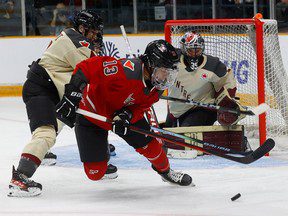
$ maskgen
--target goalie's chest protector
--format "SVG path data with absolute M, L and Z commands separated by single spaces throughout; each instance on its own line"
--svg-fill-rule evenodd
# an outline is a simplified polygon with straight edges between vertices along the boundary
M 215 92 L 214 88 L 213 83 L 219 81 L 220 79 L 213 70 L 217 65 L 220 59 L 210 56 L 203 55 L 204 59 L 202 64 L 194 71 L 190 72 L 186 69 L 186 65 L 184 63 L 183 54 L 180 59 L 179 72 L 177 78 L 173 86 L 169 89 L 168 93 L 170 97 L 174 97 L 176 98 L 193 100 L 208 103 L 214 103 L 214 96 Z M 169 108 L 171 113 L 176 117 L 178 117 L 193 107 L 193 106 L 181 103 L 175 102 L 169 102 Z

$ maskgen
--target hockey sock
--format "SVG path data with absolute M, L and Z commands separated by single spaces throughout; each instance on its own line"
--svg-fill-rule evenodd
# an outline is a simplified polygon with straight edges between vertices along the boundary
M 85 162 L 83 163 L 85 172 L 87 176 L 90 180 L 96 181 L 101 179 L 104 176 L 107 169 L 107 162 L 109 161 L 103 161 L 99 162 Z
M 29 178 L 33 175 L 38 167 L 41 163 L 41 160 L 37 157 L 31 154 L 25 153 L 24 152 L 21 156 L 17 170 L 21 173 L 25 175 Z
M 155 169 L 159 172 L 163 172 L 167 171 L 170 167 L 168 159 L 163 149 L 162 150 L 162 145 L 155 139 L 154 139 L 147 145 L 141 148 L 137 148 L 136 151 L 146 157 L 151 163 Z

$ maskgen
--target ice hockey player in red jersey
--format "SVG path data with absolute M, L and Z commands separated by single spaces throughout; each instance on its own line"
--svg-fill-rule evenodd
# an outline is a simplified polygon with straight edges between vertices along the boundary
M 178 185 L 185 186 L 192 185 L 192 178 L 187 174 L 179 172 L 173 171 L 170 167 L 168 159 L 159 142 L 155 139 L 129 130 L 129 124 L 148 130 L 150 126 L 144 117 L 144 111 L 150 107 L 154 103 L 158 101 L 162 92 L 173 84 L 178 72 L 178 68 L 179 58 L 174 47 L 164 40 L 157 40 L 149 43 L 146 48 L 144 55 L 138 58 L 117 60 L 111 57 L 94 57 L 84 61 L 77 65 L 72 77 L 70 83 L 65 86 L 65 93 L 61 102 L 57 105 L 56 110 L 59 119 L 68 124 L 73 125 L 73 121 L 76 110 L 78 106 L 82 109 L 102 115 L 113 120 L 112 125 L 77 114 L 75 129 L 78 146 L 81 160 L 83 163 L 85 172 L 89 179 L 94 180 L 99 180 L 104 174 L 107 168 L 107 161 L 109 156 L 107 153 L 107 144 L 108 130 L 111 130 L 121 137 L 139 153 L 148 159 L 152 165 L 152 168 L 161 175 L 163 180 Z M 82 90 L 85 86 L 82 100 Z
M 204 39 L 201 35 L 195 32 L 186 32 L 180 41 L 181 53 L 179 69 L 179 72 L 174 85 L 169 88 L 168 95 L 175 98 L 194 100 L 195 101 L 206 103 L 216 104 L 220 106 L 236 109 L 241 109 L 241 105 L 237 102 L 234 99 L 236 92 L 236 81 L 232 71 L 227 69 L 224 63 L 223 63 L 216 57 L 203 54 L 205 47 Z M 239 116 L 235 114 L 226 112 L 217 112 L 204 108 L 182 103 L 169 101 L 168 106 L 169 104 L 169 113 L 167 116 L 166 127 L 186 126 L 206 126 L 213 125 L 216 120 L 222 125 L 232 125 L 237 123 L 244 115 Z
M 32 135 L 31 141 L 24 147 L 17 169 L 13 166 L 12 177 L 9 187 L 10 188 L 8 196 L 24 197 L 31 196 L 35 196 L 40 194 L 42 190 L 42 185 L 30 179 L 40 165 L 47 151 L 55 144 L 56 136 L 61 130 L 64 124 L 59 121 L 56 121 L 55 106 L 63 96 L 64 92 L 64 85 L 68 83 L 77 64 L 86 59 L 96 55 L 102 45 L 103 21 L 101 17 L 92 10 L 82 10 L 75 15 L 74 20 L 74 28 L 69 28 L 62 31 L 60 35 L 50 43 L 48 47 L 40 59 L 32 63 L 28 72 L 26 81 L 23 87 L 23 99 L 25 103 L 31 131 Z M 114 174 L 118 169 L 111 164 L 109 171 L 113 170 Z

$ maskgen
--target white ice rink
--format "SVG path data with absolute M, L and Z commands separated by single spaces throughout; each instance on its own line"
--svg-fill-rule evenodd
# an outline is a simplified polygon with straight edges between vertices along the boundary
M 32 178 L 43 185 L 42 195 L 32 198 L 13 198 L 7 197 L 9 182 L 11 178 L 12 165 L 18 165 L 19 157 L 24 146 L 30 140 L 30 133 L 24 105 L 21 98 L 0 98 L 0 143 L 1 147 L 0 164 L 0 215 L 103 215 L 155 215 L 162 216 L 167 215 L 224 216 L 288 216 L 288 159 L 287 152 L 272 152 L 271 156 L 262 159 L 250 165 L 242 165 L 212 156 L 198 157 L 193 160 L 170 160 L 172 168 L 190 173 L 197 187 L 175 187 L 163 182 L 159 176 L 151 169 L 149 163 L 123 141 L 112 133 L 109 141 L 116 146 L 117 155 L 110 160 L 118 169 L 119 178 L 113 180 L 104 180 L 96 182 L 90 181 L 85 175 L 80 162 L 73 130 L 65 128 L 59 136 L 53 150 L 58 156 L 58 162 L 56 166 L 52 167 L 41 166 Z M 230 198 L 239 192 L 242 196 L 233 203 Z M 276 145 L 288 145 L 288 140 L 276 141 Z M 156 105 L 157 112 L 164 103 Z M 164 113 L 160 111 L 159 117 L 163 119 Z

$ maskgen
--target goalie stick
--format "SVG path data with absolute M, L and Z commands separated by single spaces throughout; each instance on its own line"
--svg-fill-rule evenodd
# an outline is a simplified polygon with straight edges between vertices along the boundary
M 163 135 L 150 131 L 139 128 L 132 125 L 130 125 L 129 128 L 132 131 L 152 137 L 157 138 L 182 146 L 195 149 L 204 152 L 223 158 L 236 162 L 244 164 L 249 164 L 257 160 L 265 155 L 271 150 L 275 147 L 275 143 L 273 139 L 268 139 L 259 147 L 257 149 L 246 155 L 235 155 L 220 153 L 214 150 L 210 149 L 205 149 L 202 147 L 191 144 L 184 142 L 177 137 L 171 135 L 168 137 L 167 135 Z M 90 112 L 80 109 L 79 108 L 76 112 L 83 115 L 105 122 L 110 123 L 111 125 L 112 121 L 103 116 Z M 217 145 L 211 144 L 209 145 L 214 146 L 212 145 L 216 146 Z
M 160 96 L 160 98 L 165 100 L 183 103 L 193 105 L 211 109 L 233 113 L 238 115 L 243 114 L 253 116 L 257 116 L 269 110 L 269 105 L 265 103 L 263 103 L 253 108 L 245 110 L 238 110 L 230 108 L 220 106 L 212 104 L 204 103 L 191 100 L 190 100 L 175 98 L 167 96 Z

